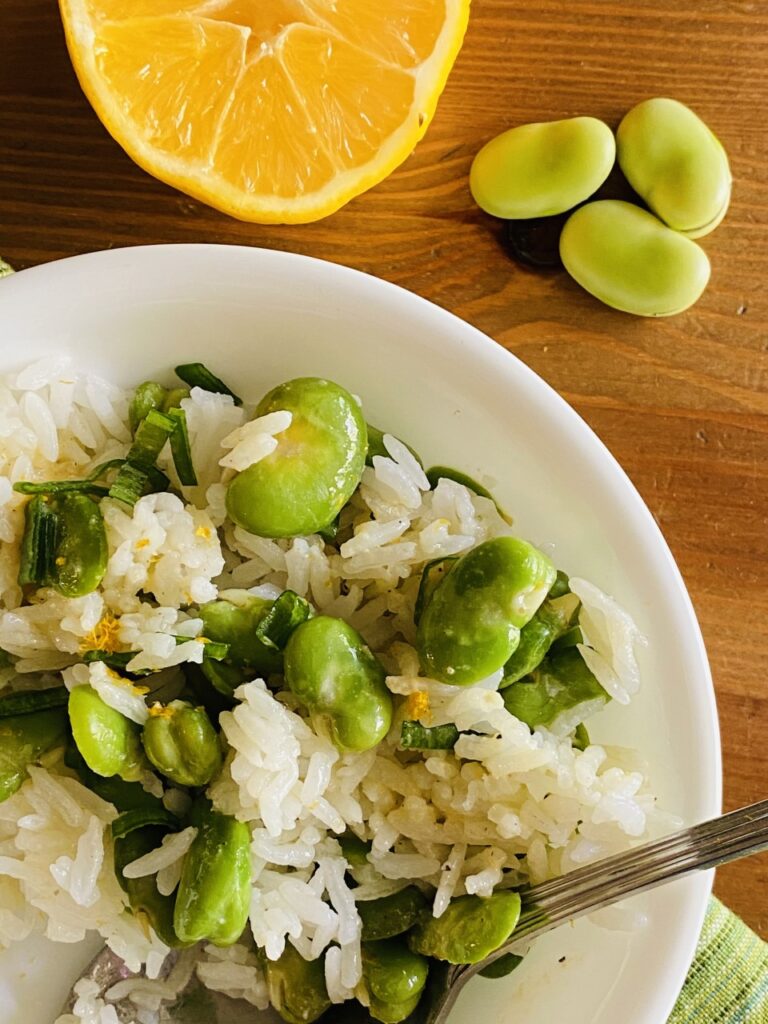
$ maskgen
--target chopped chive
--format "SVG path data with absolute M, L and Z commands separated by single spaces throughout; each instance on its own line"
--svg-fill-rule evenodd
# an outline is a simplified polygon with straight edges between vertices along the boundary
M 137 808 L 124 811 L 112 822 L 111 828 L 113 839 L 120 838 L 140 828 L 150 825 L 166 826 L 174 831 L 179 828 L 179 819 L 164 808 L 159 802 L 156 807 Z
M 221 379 L 216 376 L 202 363 L 181 364 L 175 368 L 176 375 L 191 387 L 199 387 L 206 391 L 228 395 L 233 399 L 235 405 L 242 405 L 242 400 L 236 395 L 229 388 Z
M 64 686 L 56 686 L 41 690 L 17 691 L 0 698 L 0 718 L 27 714 L 49 709 L 66 706 L 68 702 L 69 692 Z
M 109 493 L 109 488 L 86 480 L 64 480 L 60 481 L 49 481 L 41 482 L 21 481 L 12 485 L 15 492 L 26 494 L 82 493 L 102 497 Z
M 275 600 L 272 606 L 256 627 L 255 634 L 259 641 L 266 646 L 279 651 L 283 650 L 295 628 L 308 619 L 311 615 L 312 611 L 308 602 L 291 590 L 286 590 Z
M 572 740 L 572 746 L 579 751 L 584 751 L 590 744 L 590 738 L 586 727 L 583 723 L 579 723 L 574 732 Z
M 229 651 L 229 644 L 220 642 L 211 641 L 206 638 L 175 635 L 174 638 L 176 642 L 177 646 L 192 640 L 202 640 L 204 644 L 204 657 L 216 661 L 222 661 L 227 655 Z
M 33 584 L 44 585 L 52 575 L 59 532 L 59 518 L 56 512 L 49 504 L 45 495 L 35 495 L 27 505 L 25 511 L 25 526 L 21 547 L 18 579 L 19 585 Z
M 182 408 L 172 407 L 167 410 L 167 415 L 174 423 L 174 429 L 170 437 L 170 444 L 175 467 L 181 484 L 187 486 L 194 486 L 198 483 L 193 464 L 186 419 L 186 414 Z
M 368 855 L 371 851 L 372 845 L 370 841 L 366 841 L 361 839 L 352 832 L 348 831 L 336 837 L 342 851 L 344 857 L 350 866 L 356 867 L 365 866 L 368 862 Z
M 227 655 L 229 651 L 229 644 L 210 641 L 204 645 L 204 659 L 218 661 L 222 661 Z
M 80 480 L 58 480 L 37 482 L 33 481 L 19 481 L 12 486 L 17 493 L 32 494 L 81 493 L 97 496 L 106 496 L 109 492 L 109 487 L 96 482 L 112 469 L 120 467 L 124 464 L 125 459 L 113 459 L 99 465 L 86 477 Z
M 401 729 L 400 746 L 404 749 L 452 749 L 459 737 L 459 731 L 454 724 L 448 724 L 432 727 L 425 727 L 419 721 L 406 721 L 402 723 Z
M 152 408 L 140 423 L 137 430 L 126 460 L 129 464 L 144 469 L 154 466 L 157 459 L 165 444 L 175 429 L 175 421 L 169 416 Z
M 109 490 L 109 496 L 132 506 L 136 503 L 144 493 L 149 481 L 149 476 L 145 471 L 126 462 Z
M 139 653 L 138 651 L 118 652 L 114 652 L 98 649 L 94 649 L 83 652 L 82 660 L 86 665 L 95 662 L 102 662 L 109 667 L 117 671 L 125 669 L 128 663 Z

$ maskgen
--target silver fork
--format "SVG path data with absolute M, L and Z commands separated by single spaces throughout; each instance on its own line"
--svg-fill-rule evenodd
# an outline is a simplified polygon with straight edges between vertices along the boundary
M 444 1024 L 464 984 L 501 957 L 562 924 L 639 893 L 693 873 L 710 868 L 768 849 L 768 799 L 697 825 L 527 889 L 522 894 L 522 916 L 511 941 L 477 964 L 457 966 L 435 961 L 431 969 L 427 988 L 408 1024 Z M 174 1004 L 163 1009 L 158 1021 L 176 1024 L 278 1024 L 282 1019 L 272 1010 L 258 1011 L 246 1003 L 203 990 L 195 979 Z M 122 962 L 106 949 L 88 967 L 83 976 L 97 980 L 103 992 L 128 975 Z M 372 1020 L 362 1006 L 354 1002 L 329 1011 L 328 1024 L 364 1024 Z M 136 1011 L 128 1000 L 115 1004 L 121 1021 L 130 1021 Z M 62 1012 L 70 1012 L 75 998 L 72 993 Z

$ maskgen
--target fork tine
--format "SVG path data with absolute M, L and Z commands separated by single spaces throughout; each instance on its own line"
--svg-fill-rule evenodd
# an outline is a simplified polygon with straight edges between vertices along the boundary
M 640 857 L 625 854 L 610 858 L 599 865 L 602 871 L 580 869 L 565 877 L 570 883 L 569 888 L 553 893 L 536 886 L 523 895 L 524 919 L 515 934 L 516 940 L 555 927 L 564 921 L 615 902 L 627 895 L 644 891 L 661 883 L 697 870 L 703 870 L 732 859 L 768 847 L 768 800 L 726 817 L 730 818 L 728 829 L 716 829 L 711 822 L 685 830 L 674 837 L 680 844 L 672 853 L 662 840 L 644 847 Z
M 615 865 L 627 869 L 635 865 L 639 865 L 650 857 L 663 853 L 671 858 L 679 852 L 690 848 L 690 844 L 705 840 L 709 837 L 723 837 L 748 823 L 768 818 L 768 799 L 730 813 L 720 818 L 684 829 L 626 853 L 619 854 L 585 866 L 560 877 L 540 884 L 529 891 L 536 894 L 537 899 L 554 896 L 561 892 L 570 891 L 577 882 L 583 882 L 609 874 Z

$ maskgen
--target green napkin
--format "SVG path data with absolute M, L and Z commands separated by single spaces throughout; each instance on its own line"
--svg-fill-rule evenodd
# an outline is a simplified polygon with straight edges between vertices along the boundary
M 713 896 L 710 901 L 695 957 L 682 991 L 668 1024 L 768 1024 L 768 945 Z

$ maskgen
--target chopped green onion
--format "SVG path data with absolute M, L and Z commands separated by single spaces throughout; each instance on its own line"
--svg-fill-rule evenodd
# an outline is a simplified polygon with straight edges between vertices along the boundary
M 421 749 L 432 750 L 441 749 L 448 750 L 453 748 L 460 735 L 455 725 L 448 724 L 432 727 L 425 727 L 419 721 L 406 721 L 402 723 L 401 729 L 400 746 L 404 749 Z
M 194 486 L 198 483 L 193 464 L 187 427 L 186 414 L 181 408 L 168 408 L 167 415 L 174 423 L 174 429 L 170 437 L 171 449 L 176 470 L 181 484 L 185 486 Z
M 572 745 L 576 750 L 584 751 L 590 744 L 590 737 L 585 725 L 581 722 L 575 729 L 572 741 Z
M 161 451 L 175 429 L 175 421 L 169 416 L 152 408 L 140 423 L 126 459 L 129 464 L 144 469 L 153 467 Z
M 279 651 L 284 649 L 292 632 L 302 623 L 311 617 L 312 609 L 307 601 L 292 591 L 286 590 L 275 600 L 272 606 L 256 627 L 255 634 L 258 640 L 266 646 Z
M 204 646 L 204 659 L 214 660 L 218 662 L 224 660 L 229 651 L 229 644 L 225 643 L 211 641 L 207 641 Z
M 551 649 L 556 650 L 560 650 L 566 648 L 576 646 L 584 642 L 583 634 L 579 626 L 576 625 L 570 628 L 554 641 Z
M 109 496 L 133 507 L 143 494 L 149 483 L 149 476 L 145 471 L 126 462 L 109 490 Z
M 114 670 L 119 671 L 124 670 L 129 662 L 139 653 L 138 651 L 118 652 L 114 652 L 98 649 L 92 649 L 84 652 L 82 656 L 83 663 L 88 664 L 95 662 L 102 662 Z
M 71 492 L 89 494 L 97 496 L 106 496 L 109 492 L 109 487 L 95 483 L 109 471 L 124 464 L 125 459 L 113 459 L 99 465 L 86 477 L 80 480 L 56 480 L 39 482 L 31 481 L 19 481 L 12 486 L 17 493 L 32 494 L 50 494 Z
M 16 492 L 26 494 L 48 494 L 69 492 L 89 494 L 101 497 L 105 496 L 110 492 L 108 487 L 85 480 L 63 480 L 39 482 L 21 481 L 14 484 L 13 488 Z
M 149 825 L 166 826 L 175 831 L 179 826 L 179 819 L 158 802 L 157 807 L 142 807 L 124 811 L 112 822 L 111 828 L 113 839 L 120 838 L 138 829 Z
M 64 686 L 56 686 L 41 690 L 17 691 L 4 696 L 0 700 L 0 718 L 26 714 L 48 709 L 66 706 L 68 702 L 69 692 Z
M 337 837 L 342 853 L 349 865 L 354 867 L 365 866 L 368 862 L 368 854 L 370 853 L 372 845 L 370 841 L 365 841 L 361 839 L 353 833 L 348 831 Z
M 482 977 L 491 979 L 495 979 L 507 976 L 522 963 L 523 957 L 513 953 L 509 953 L 500 957 L 478 973 Z
M 331 523 L 317 530 L 318 535 L 328 542 L 332 542 L 336 540 L 339 527 L 339 516 L 337 516 Z
M 192 637 L 179 635 L 175 635 L 174 638 L 176 642 L 177 646 L 184 643 L 194 640 L 202 641 L 204 645 L 204 657 L 216 661 L 222 661 L 227 655 L 229 651 L 229 644 L 220 642 L 215 642 L 203 637 Z
M 216 376 L 202 363 L 181 364 L 175 368 L 176 375 L 191 387 L 198 387 L 206 391 L 228 395 L 233 399 L 235 405 L 242 405 L 242 400 L 231 391 L 227 385 Z
M 548 597 L 553 598 L 561 597 L 570 592 L 569 578 L 567 574 L 561 570 L 557 570 L 556 578 L 548 593 Z
M 99 797 L 115 806 L 120 813 L 140 809 L 154 813 L 158 807 L 165 809 L 158 798 L 146 792 L 139 782 L 126 782 L 118 776 L 106 777 L 98 775 L 87 766 L 73 741 L 65 750 L 64 763 L 77 773 L 82 783 Z
M 28 584 L 45 585 L 53 573 L 59 530 L 59 517 L 44 495 L 35 495 L 27 505 L 25 511 L 25 526 L 21 546 L 18 582 L 21 587 Z
M 425 474 L 433 490 L 440 479 L 447 479 L 463 486 L 478 495 L 493 500 L 493 496 L 490 491 L 470 476 L 457 469 L 439 465 L 427 469 Z
M 437 586 L 452 566 L 458 560 L 458 556 L 442 556 L 427 562 L 423 569 L 414 609 L 414 623 L 418 625 L 423 611 Z

